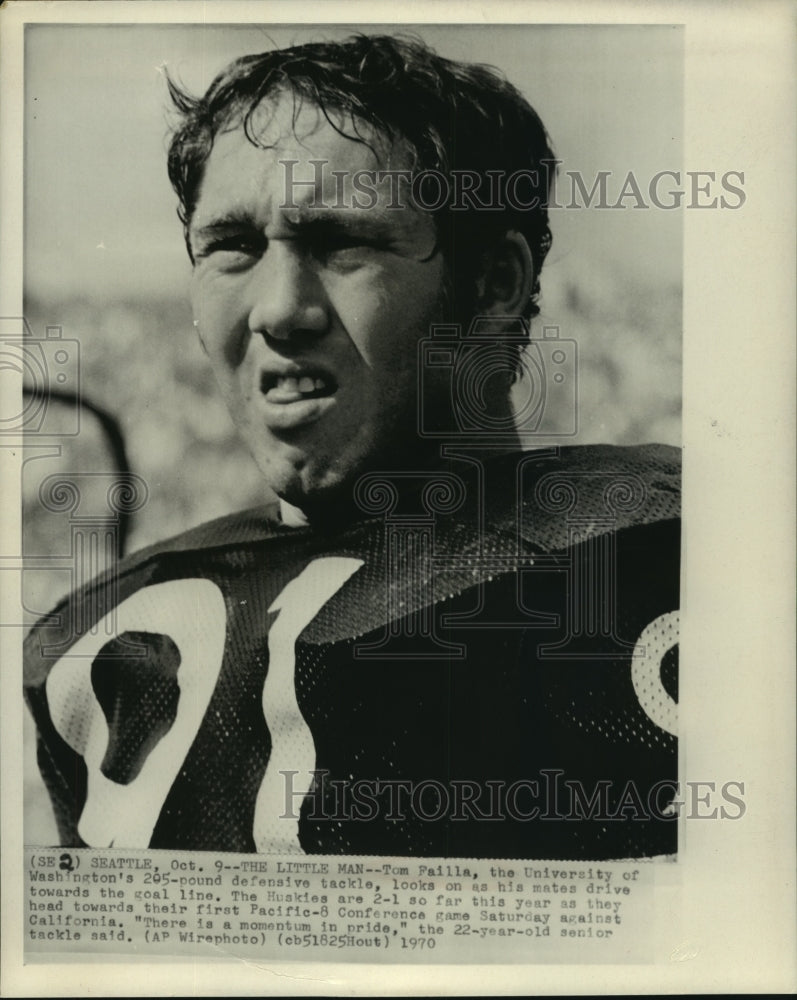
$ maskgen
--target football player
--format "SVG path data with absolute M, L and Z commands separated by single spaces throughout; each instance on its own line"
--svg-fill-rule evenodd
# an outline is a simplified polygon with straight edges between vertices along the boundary
M 555 160 L 542 121 L 516 89 L 488 68 L 447 61 L 414 40 L 359 35 L 344 42 L 309 44 L 238 59 L 198 99 L 169 84 L 179 117 L 167 161 L 191 258 L 194 324 L 235 422 L 280 505 L 225 517 L 133 556 L 64 602 L 27 639 L 26 694 L 39 731 L 39 759 L 64 844 L 225 851 L 586 859 L 650 856 L 675 850 L 673 799 L 677 772 L 678 455 L 666 446 L 520 449 L 510 392 L 518 374 L 547 387 L 525 415 L 531 421 L 569 391 L 567 346 L 528 341 L 550 236 L 546 204 Z

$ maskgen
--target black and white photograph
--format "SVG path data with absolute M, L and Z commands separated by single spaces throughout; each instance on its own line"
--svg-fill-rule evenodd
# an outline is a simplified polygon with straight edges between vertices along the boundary
M 669 16 L 586 18 L 475 19 L 333 16 L 269 16 L 269 5 L 145 4 L 139 17 L 122 4 L 76 4 L 25 20 L 17 36 L 20 175 L 18 286 L 0 308 L 3 376 L 18 388 L 3 406 L 1 444 L 19 510 L 17 543 L 3 548 L 3 636 L 20 644 L 14 817 L 24 854 L 21 945 L 26 962 L 163 960 L 434 965 L 480 963 L 576 967 L 689 963 L 702 953 L 683 919 L 664 946 L 702 838 L 757 829 L 751 769 L 705 750 L 722 634 L 730 598 L 706 584 L 706 565 L 733 578 L 716 503 L 730 488 L 712 451 L 735 443 L 721 410 L 725 342 L 693 388 L 707 332 L 691 320 L 689 289 L 707 307 L 723 292 L 697 276 L 708 255 L 689 234 L 743 225 L 760 192 L 744 151 L 697 156 L 689 87 L 694 31 L 678 4 Z M 787 659 L 772 662 L 788 693 Z M 742 651 L 723 653 L 729 678 Z
M 82 93 L 93 119 L 59 175 L 30 176 L 26 319 L 59 315 L 61 335 L 43 343 L 80 382 L 80 397 L 62 394 L 60 431 L 79 431 L 56 457 L 37 453 L 56 419 L 47 413 L 25 466 L 31 525 L 53 556 L 62 546 L 80 565 L 30 571 L 31 587 L 67 580 L 72 593 L 29 634 L 27 697 L 38 731 L 38 760 L 63 845 L 391 856 L 600 859 L 673 854 L 676 848 L 679 533 L 680 215 L 655 207 L 682 200 L 683 34 L 677 27 L 508 28 L 353 32 L 353 28 L 181 29 L 30 28 L 30 162 L 48 164 L 54 120 L 73 132 Z M 162 112 L 140 127 L 168 146 L 160 162 L 129 163 L 133 137 L 123 103 L 138 68 L 174 44 L 178 55 L 160 66 Z M 545 68 L 555 50 L 577 52 L 590 106 L 567 99 L 543 117 L 534 107 L 559 88 Z M 47 256 L 76 234 L 103 233 L 47 302 Z M 610 101 L 622 75 L 627 86 L 654 56 L 659 62 L 645 98 L 657 111 L 643 119 Z M 190 274 L 180 282 L 181 258 L 151 257 L 151 224 L 188 259 Z M 108 65 L 120 66 L 102 119 L 91 110 Z M 134 208 L 156 184 L 164 188 L 164 222 Z M 204 94 L 177 80 L 211 59 L 217 59 Z M 115 193 L 135 176 L 129 212 L 121 213 Z M 76 80 L 71 51 L 79 44 L 90 53 Z M 725 178 L 724 198 L 739 204 L 738 178 Z M 116 561 L 122 515 L 130 558 Z M 101 170 L 93 185 L 79 169 L 87 160 Z M 586 139 L 600 128 L 602 151 Z M 189 45 L 204 53 L 192 68 Z

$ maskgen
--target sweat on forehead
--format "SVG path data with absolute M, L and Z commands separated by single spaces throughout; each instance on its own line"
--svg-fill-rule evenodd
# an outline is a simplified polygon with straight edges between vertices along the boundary
M 348 111 L 324 108 L 283 89 L 265 98 L 247 115 L 231 116 L 227 124 L 216 136 L 209 156 L 203 166 L 191 213 L 187 218 L 191 229 L 205 216 L 209 201 L 218 203 L 224 192 L 219 190 L 220 183 L 227 184 L 232 174 L 241 171 L 250 177 L 254 196 L 259 182 L 278 192 L 281 209 L 309 208 L 318 209 L 362 208 L 409 207 L 406 178 L 415 160 L 404 139 L 389 137 L 369 123 L 356 120 Z M 363 192 L 362 184 L 368 184 L 368 197 L 358 197 L 356 191 Z
M 189 224 L 192 249 L 196 249 L 198 236 L 241 223 L 259 230 L 272 229 L 279 216 L 282 226 L 312 224 L 317 233 L 322 222 L 340 231 L 354 224 L 358 233 L 390 232 L 391 243 L 412 236 L 413 240 L 423 232 L 424 257 L 434 249 L 435 225 L 428 213 L 413 205 L 407 167 L 408 159 L 394 143 L 388 146 L 384 156 L 379 157 L 372 146 L 346 138 L 314 107 L 305 106 L 296 118 L 283 105 L 271 109 L 260 130 L 260 141 L 256 145 L 241 126 L 218 135 L 206 163 L 194 211 Z

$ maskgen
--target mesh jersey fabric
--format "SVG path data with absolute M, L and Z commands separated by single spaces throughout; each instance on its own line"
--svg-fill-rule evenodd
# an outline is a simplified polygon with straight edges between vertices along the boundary
M 224 517 L 127 558 L 116 569 L 60 604 L 26 639 L 25 693 L 38 728 L 39 762 L 65 845 L 402 856 L 591 859 L 650 856 L 675 851 L 678 829 L 670 804 L 677 781 L 677 638 L 679 582 L 679 456 L 676 449 L 653 445 L 629 448 L 598 446 L 547 449 L 483 459 L 450 449 L 443 469 L 407 476 L 378 474 L 361 484 L 362 518 L 339 527 L 285 528 L 265 508 Z

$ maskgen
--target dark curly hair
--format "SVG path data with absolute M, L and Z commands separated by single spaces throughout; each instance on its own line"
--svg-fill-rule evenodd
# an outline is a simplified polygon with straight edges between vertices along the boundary
M 435 212 L 439 245 L 449 266 L 453 292 L 473 299 L 482 255 L 493 241 L 512 228 L 522 233 L 528 242 L 534 267 L 534 288 L 526 311 L 527 319 L 538 313 L 539 276 L 551 242 L 547 203 L 555 158 L 542 121 L 520 92 L 491 67 L 443 59 L 418 39 L 404 36 L 356 35 L 340 42 L 316 42 L 238 58 L 215 78 L 204 97 L 193 98 L 168 77 L 169 92 L 180 117 L 169 144 L 168 174 L 179 199 L 178 213 L 186 233 L 196 206 L 205 166 L 217 134 L 242 125 L 253 144 L 258 145 L 251 119 L 263 99 L 276 92 L 293 92 L 295 115 L 304 99 L 318 106 L 336 130 L 354 141 L 364 141 L 357 124 L 365 121 L 391 141 L 403 139 L 410 151 L 413 171 L 435 170 L 450 178 L 454 172 L 469 171 L 486 178 L 491 171 L 492 208 L 457 211 L 447 203 Z M 525 173 L 524 205 L 536 204 L 532 209 L 506 203 L 506 181 L 520 170 Z M 350 115 L 352 132 L 343 132 L 327 113 L 330 109 Z

